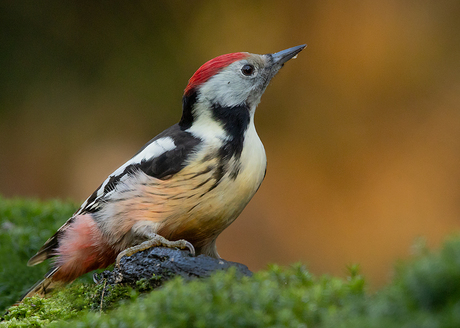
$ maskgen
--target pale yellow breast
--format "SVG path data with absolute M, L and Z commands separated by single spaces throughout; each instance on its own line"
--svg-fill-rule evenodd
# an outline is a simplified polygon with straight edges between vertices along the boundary
M 161 229 L 189 238 L 208 239 L 214 238 L 231 223 L 235 220 L 253 196 L 261 184 L 265 174 L 266 164 L 266 157 L 264 148 L 252 124 L 247 131 L 243 150 L 239 159 L 240 168 L 236 179 L 231 177 L 232 173 L 229 169 L 214 189 L 208 191 L 217 181 L 213 178 L 218 164 L 217 158 L 205 161 L 198 159 L 187 168 L 182 170 L 176 182 L 170 185 L 177 185 L 188 186 L 183 192 L 186 197 L 179 202 L 169 205 L 176 208 L 177 216 L 171 217 L 163 223 L 169 227 Z M 196 172 L 204 172 L 209 167 L 215 168 L 205 174 L 195 176 Z M 236 165 L 233 158 L 228 165 Z M 193 179 L 186 178 L 195 175 Z

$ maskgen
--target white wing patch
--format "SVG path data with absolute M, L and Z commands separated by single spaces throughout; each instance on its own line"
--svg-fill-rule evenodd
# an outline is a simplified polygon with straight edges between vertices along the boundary
M 111 177 L 119 175 L 124 171 L 126 167 L 132 164 L 137 164 L 143 161 L 149 160 L 159 156 L 166 152 L 171 150 L 176 147 L 174 141 L 171 137 L 165 137 L 156 140 L 150 144 L 139 153 L 120 167 L 114 172 L 112 173 L 106 181 Z
M 151 160 L 159 156 L 168 151 L 173 150 L 176 146 L 173 139 L 170 137 L 164 137 L 154 141 L 148 145 L 140 152 L 113 172 L 103 183 L 97 191 L 97 196 L 92 202 L 88 204 L 89 197 L 81 206 L 80 209 L 76 214 L 77 215 L 85 209 L 90 208 L 97 208 L 102 197 L 107 196 L 115 190 L 111 190 L 108 194 L 104 194 L 104 190 L 110 179 L 118 176 L 122 174 L 128 166 L 135 164 L 139 164 L 143 161 Z

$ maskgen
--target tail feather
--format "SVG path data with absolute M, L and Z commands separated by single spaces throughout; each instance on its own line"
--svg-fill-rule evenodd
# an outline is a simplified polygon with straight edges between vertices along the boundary
M 34 256 L 30 258 L 27 264 L 29 266 L 33 266 L 55 256 L 56 256 L 55 250 L 59 247 L 59 241 L 64 233 L 70 226 L 75 219 L 73 215 L 65 224 L 60 227 L 56 233 L 45 242 L 45 243 Z
M 56 267 L 47 273 L 43 279 L 39 281 L 35 284 L 18 300 L 18 303 L 22 302 L 25 298 L 35 296 L 45 297 L 48 294 L 55 288 L 63 285 L 64 282 L 53 279 L 54 274 L 59 271 L 60 267 Z
M 63 232 L 63 230 L 60 230 L 57 232 L 45 242 L 45 243 L 35 255 L 31 257 L 27 263 L 28 266 L 33 266 L 42 262 L 50 258 L 55 256 L 55 249 L 58 248 L 59 244 L 59 238 Z
M 46 251 L 40 251 L 38 252 L 32 257 L 31 257 L 27 263 L 27 266 L 33 266 L 40 263 L 53 256 L 48 252 Z

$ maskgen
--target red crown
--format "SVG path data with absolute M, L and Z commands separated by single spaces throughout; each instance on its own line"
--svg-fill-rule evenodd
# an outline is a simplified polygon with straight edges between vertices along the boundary
M 195 88 L 205 82 L 223 68 L 238 60 L 240 60 L 250 55 L 244 52 L 234 53 L 226 54 L 222 55 L 210 60 L 201 66 L 189 80 L 187 87 L 185 89 L 184 94 L 188 94 L 192 92 Z

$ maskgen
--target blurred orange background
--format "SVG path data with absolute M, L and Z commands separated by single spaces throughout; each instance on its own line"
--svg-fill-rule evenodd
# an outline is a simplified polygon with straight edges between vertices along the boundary
M 129 158 L 147 141 L 180 119 L 182 92 L 192 74 L 204 62 L 223 53 L 246 51 L 256 53 L 274 52 L 304 43 L 309 45 L 296 59 L 286 64 L 264 95 L 256 115 L 256 126 L 267 151 L 268 171 L 262 187 L 240 217 L 218 239 L 219 254 L 225 259 L 246 263 L 252 271 L 262 269 L 269 263 L 287 264 L 301 260 L 316 274 L 328 273 L 344 276 L 348 264 L 359 263 L 371 286 L 379 286 L 390 278 L 394 260 L 409 257 L 411 247 L 418 236 L 423 236 L 431 248 L 460 228 L 460 3 L 456 0 L 436 1 L 229 1 L 140 1 L 105 3 L 85 0 L 60 2 L 1 1 L 0 9 L 0 195 L 9 196 L 55 197 L 83 201 L 108 175 Z

